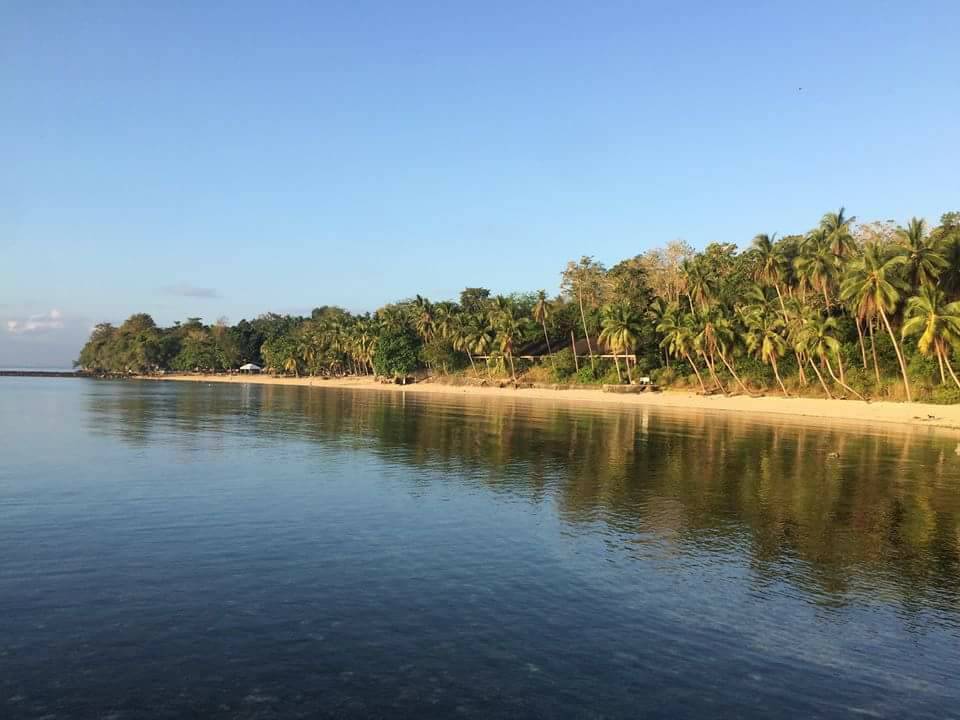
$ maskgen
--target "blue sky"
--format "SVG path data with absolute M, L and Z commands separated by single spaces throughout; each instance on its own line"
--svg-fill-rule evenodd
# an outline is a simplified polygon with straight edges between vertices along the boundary
M 565 261 L 588 253 L 609 264 L 679 236 L 699 247 L 716 240 L 746 244 L 756 232 L 798 233 L 841 204 L 862 220 L 938 216 L 960 206 L 960 46 L 954 38 L 960 11 L 957 2 L 712 3 L 566 2 L 398 3 L 353 1 L 308 3 L 3 3 L 0 16 L 0 366 L 69 363 L 93 323 L 147 310 L 162 324 L 191 315 L 236 320 L 266 311 L 303 311 L 323 303 L 364 311 L 417 292 L 440 299 L 478 283 L 499 292 L 556 287 Z

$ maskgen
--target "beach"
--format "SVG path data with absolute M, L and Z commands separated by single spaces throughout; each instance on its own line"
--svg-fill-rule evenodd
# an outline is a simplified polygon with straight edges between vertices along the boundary
M 481 397 L 521 398 L 539 401 L 561 401 L 580 404 L 635 407 L 640 406 L 670 408 L 680 410 L 715 411 L 745 414 L 808 418 L 866 425 L 885 424 L 954 429 L 960 430 L 960 405 L 939 405 L 931 404 L 785 397 L 772 395 L 760 397 L 738 396 L 703 396 L 690 391 L 669 390 L 636 394 L 605 393 L 601 388 L 592 389 L 507 388 L 449 384 L 428 381 L 405 385 L 383 384 L 370 378 L 277 377 L 261 375 L 167 374 L 162 376 L 140 376 L 142 380 L 243 384 L 282 385 L 324 388 L 340 388 L 421 394 L 467 395 Z

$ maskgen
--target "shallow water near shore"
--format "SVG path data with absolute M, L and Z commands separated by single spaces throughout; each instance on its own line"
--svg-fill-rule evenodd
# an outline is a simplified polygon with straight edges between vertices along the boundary
M 9 378 L 0 386 L 0 718 L 21 718 L 530 717 L 558 718 L 711 717 L 951 717 L 960 705 L 960 464 L 955 436 L 889 429 L 828 428 L 650 407 L 601 408 L 480 398 L 325 388 Z

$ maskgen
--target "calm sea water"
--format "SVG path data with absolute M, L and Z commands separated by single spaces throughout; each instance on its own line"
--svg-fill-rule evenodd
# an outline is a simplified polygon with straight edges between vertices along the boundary
M 298 388 L 3 378 L 0 388 L 0 718 L 540 717 L 544 718 L 831 717 L 943 718 L 960 714 L 960 463 L 955 436 L 929 433 L 867 432 L 641 409 L 605 412 L 550 403 Z

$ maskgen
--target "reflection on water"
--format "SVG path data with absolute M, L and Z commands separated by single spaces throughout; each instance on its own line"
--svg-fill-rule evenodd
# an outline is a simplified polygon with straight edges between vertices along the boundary
M 229 391 L 210 386 L 201 392 L 107 393 L 90 398 L 87 421 L 91 431 L 115 435 L 132 444 L 176 440 L 184 449 L 223 450 L 222 433 L 235 434 L 254 444 L 292 438 L 370 451 L 392 463 L 441 472 L 440 481 L 463 480 L 554 506 L 564 522 L 589 526 L 598 522 L 616 530 L 625 550 L 651 536 L 667 538 L 677 551 L 699 552 L 734 545 L 748 556 L 759 581 L 787 576 L 826 602 L 841 602 L 857 589 L 872 595 L 877 574 L 908 611 L 932 604 L 947 611 L 960 610 L 960 460 L 955 453 L 956 439 L 949 435 L 893 429 L 830 429 L 707 413 L 678 413 L 647 408 L 608 410 L 465 396 L 424 397 L 419 395 L 248 385 Z
M 178 716 L 187 710 L 223 717 L 504 715 L 518 717 L 848 716 L 852 711 L 884 717 L 950 715 L 960 697 L 953 679 L 960 666 L 960 464 L 955 436 L 929 431 L 859 430 L 642 408 L 605 411 L 547 402 L 266 386 L 79 382 L 57 392 L 36 381 L 0 387 L 0 431 L 18 443 L 0 466 L 0 548 L 0 715 L 5 691 L 10 716 L 88 717 L 91 711 Z M 56 442 L 32 430 L 55 417 L 60 424 Z

